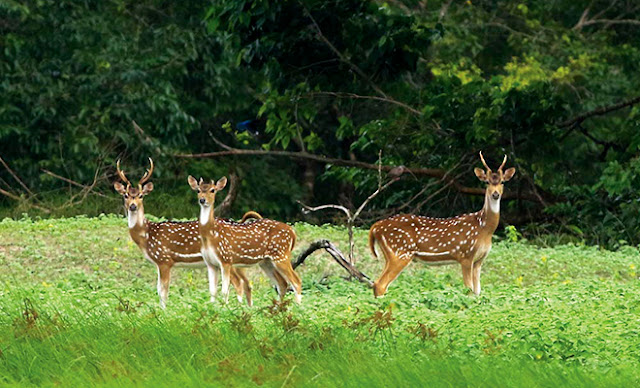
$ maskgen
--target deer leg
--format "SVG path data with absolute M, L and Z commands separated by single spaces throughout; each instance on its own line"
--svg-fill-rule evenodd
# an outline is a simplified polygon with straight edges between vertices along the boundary
M 284 278 L 286 279 L 289 284 L 291 284 L 294 289 L 295 299 L 298 304 L 301 303 L 302 295 L 301 279 L 292 267 L 290 260 L 286 256 L 284 258 L 274 261 L 274 263 L 278 273 Z
M 235 268 L 235 271 L 240 279 L 243 287 L 243 292 L 247 300 L 247 304 L 250 308 L 252 305 L 252 290 L 251 285 L 245 273 L 243 268 Z M 240 294 L 240 290 L 238 290 L 239 295 L 238 298 L 239 302 L 242 302 L 242 298 Z
M 221 265 L 222 288 L 222 295 L 224 303 L 228 303 L 228 299 L 231 280 L 231 275 L 232 267 L 231 263 L 226 262 L 222 262 Z
M 473 263 L 473 292 L 474 292 L 476 296 L 481 294 L 481 286 L 480 282 L 482 263 L 483 265 L 483 260 L 479 260 Z
M 293 289 L 289 286 L 289 285 L 286 279 L 282 277 L 278 271 L 274 271 L 273 273 L 276 278 L 276 284 L 283 284 L 285 285 L 285 289 L 284 294 L 285 294 L 291 290 Z
M 168 294 L 171 275 L 171 265 L 158 265 L 158 275 L 157 290 L 159 298 L 161 308 L 164 309 L 166 308 L 166 303 L 168 298 Z
M 271 281 L 275 286 L 279 296 L 279 298 L 282 302 L 287 291 L 288 285 L 286 280 L 277 272 L 275 267 L 273 263 L 269 261 L 264 261 L 259 264 L 261 268 L 265 274 Z
M 209 284 L 209 289 L 211 297 L 210 300 L 213 303 L 215 300 L 217 293 L 218 275 L 218 271 L 219 269 L 207 263 L 207 268 Z
M 377 298 L 385 295 L 387 291 L 389 284 L 395 280 L 401 272 L 411 261 L 411 257 L 406 255 L 399 257 L 388 249 L 383 249 L 386 261 L 384 270 L 378 280 L 374 284 L 374 296 Z
M 233 267 L 231 267 L 230 272 L 230 281 L 236 291 L 237 295 L 238 302 L 242 304 L 243 294 L 244 296 L 243 280 L 241 276 L 239 276 L 239 273 L 240 269 L 237 269 Z
M 473 269 L 473 264 L 471 260 L 464 260 L 459 263 L 461 263 L 463 279 L 465 286 L 466 286 L 473 291 L 474 290 L 473 277 L 472 271 Z

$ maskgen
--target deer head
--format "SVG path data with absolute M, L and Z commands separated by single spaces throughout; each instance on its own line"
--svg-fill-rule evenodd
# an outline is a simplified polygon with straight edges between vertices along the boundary
M 512 167 L 503 172 L 503 167 L 505 166 L 507 159 L 507 155 L 505 155 L 502 163 L 496 172 L 492 171 L 484 159 L 481 150 L 480 153 L 480 158 L 487 171 L 475 167 L 474 171 L 475 175 L 482 181 L 487 183 L 486 195 L 493 201 L 499 201 L 503 193 L 503 183 L 510 180 L 514 175 L 516 170 Z
M 123 196 L 124 200 L 124 205 L 128 212 L 136 212 L 137 210 L 142 208 L 143 197 L 151 192 L 154 188 L 153 183 L 148 182 L 153 172 L 154 166 L 152 159 L 149 157 L 150 167 L 144 174 L 137 186 L 133 186 L 128 179 L 125 174 L 120 168 L 120 160 L 117 161 L 117 172 L 120 179 L 123 183 L 119 182 L 114 182 L 114 187 L 117 192 Z
M 211 207 L 215 202 L 215 196 L 217 192 L 223 190 L 227 183 L 227 177 L 222 177 L 216 184 L 212 179 L 209 184 L 204 182 L 202 177 L 199 182 L 192 176 L 188 176 L 188 181 L 191 188 L 198 193 L 198 197 L 199 203 L 201 207 Z
M 212 218 L 212 211 L 215 200 L 216 193 L 224 188 L 227 183 L 227 178 L 223 177 L 216 183 L 212 180 L 208 183 L 203 182 L 202 177 L 198 182 L 193 176 L 189 176 L 188 179 L 189 184 L 192 189 L 197 192 L 199 202 L 201 211 L 200 214 L 200 221 L 203 226 Z

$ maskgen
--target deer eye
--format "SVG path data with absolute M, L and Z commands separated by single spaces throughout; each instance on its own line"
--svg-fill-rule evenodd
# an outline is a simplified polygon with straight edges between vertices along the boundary
M 210 192 L 213 193 L 215 192 L 215 189 L 211 188 L 213 189 L 210 189 Z
M 128 199 L 128 194 L 125 194 L 124 197 L 126 199 Z

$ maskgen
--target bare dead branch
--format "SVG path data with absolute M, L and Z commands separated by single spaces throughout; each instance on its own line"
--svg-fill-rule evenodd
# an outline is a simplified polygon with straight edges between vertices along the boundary
M 41 169 L 43 172 L 57 179 L 61 180 L 79 188 L 86 189 L 90 188 L 93 189 L 93 186 L 88 186 L 77 182 L 68 178 L 61 176 L 46 169 Z M 105 198 L 112 198 L 99 192 L 94 191 L 90 190 L 91 193 L 98 196 Z
M 93 181 L 91 185 L 87 186 L 82 186 L 84 187 L 80 192 L 75 194 L 64 204 L 56 208 L 58 210 L 63 209 L 69 207 L 75 206 L 83 202 L 91 191 L 92 191 L 97 183 L 99 173 L 101 166 L 98 166 L 95 172 Z M 80 199 L 76 201 L 77 197 L 81 197 Z
M 29 188 L 17 175 L 0 156 L 0 162 L 11 175 L 23 188 L 30 196 L 34 196 L 33 192 L 29 189 Z
M 400 179 L 400 175 L 394 177 L 384 185 L 382 185 L 382 166 L 381 162 L 382 152 L 380 149 L 377 166 L 378 168 L 378 189 L 368 197 L 357 209 L 353 215 L 348 208 L 343 206 L 330 204 L 313 207 L 308 206 L 298 201 L 307 211 L 316 211 L 326 209 L 337 209 L 343 211 L 347 217 L 347 226 L 349 242 L 349 262 L 351 265 L 355 264 L 356 260 L 354 253 L 355 242 L 353 236 L 353 228 L 356 221 L 362 211 L 372 199 L 395 182 Z
M 340 98 L 360 99 L 371 100 L 379 101 L 391 104 L 397 105 L 414 114 L 420 116 L 424 115 L 422 112 L 402 102 L 387 97 L 371 96 L 360 95 L 352 93 L 340 92 L 311 92 L 300 96 L 303 98 L 306 98 L 314 96 L 330 96 Z
M 582 26 L 586 26 L 596 24 L 605 24 L 610 25 L 621 24 L 634 25 L 639 26 L 640 24 L 640 20 L 632 19 L 598 19 L 596 20 L 589 20 L 585 22 L 584 22 Z
M 213 135 L 211 131 L 208 131 L 209 136 L 210 136 L 215 143 L 222 148 L 227 150 L 231 150 L 232 148 L 229 146 L 228 146 L 219 140 Z
M 15 200 L 25 204 L 30 207 L 37 209 L 43 212 L 48 214 L 51 213 L 51 210 L 42 206 L 35 204 L 30 203 L 29 201 L 24 198 L 21 197 L 11 193 L 1 188 L 0 189 L 0 194 L 1 194 Z
M 394 183 L 398 181 L 400 178 L 394 178 L 383 186 L 380 187 L 374 192 L 364 201 L 363 202 L 353 215 L 352 220 L 355 221 L 358 217 L 362 211 L 372 199 L 373 199 L 379 194 L 390 186 Z
M 590 10 L 590 8 L 593 4 L 593 0 L 590 5 L 586 8 L 585 9 L 581 15 L 580 19 L 572 29 L 575 30 L 580 30 L 584 24 L 588 19 L 588 14 Z
M 343 206 L 330 204 L 328 205 L 323 205 L 315 207 L 312 207 L 305 204 L 300 201 L 296 201 L 307 211 L 305 212 L 312 212 L 330 208 L 339 210 L 345 213 L 348 219 L 352 218 L 351 217 L 351 212 L 347 208 Z
M 336 262 L 346 270 L 350 275 L 371 288 L 373 284 L 369 277 L 360 271 L 347 261 L 343 253 L 333 244 L 328 240 L 318 240 L 318 241 L 311 243 L 307 249 L 301 253 L 292 265 L 294 269 L 303 264 L 307 257 L 317 250 L 323 249 L 327 251 Z

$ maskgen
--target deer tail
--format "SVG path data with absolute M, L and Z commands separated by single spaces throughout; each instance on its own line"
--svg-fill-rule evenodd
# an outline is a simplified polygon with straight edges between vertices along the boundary
M 374 228 L 372 227 L 369 232 L 369 246 L 372 254 L 374 258 L 377 258 L 377 255 L 375 250 L 375 246 L 376 240 L 374 232 Z
M 254 211 L 247 211 L 243 216 L 240 222 L 240 223 L 244 223 L 247 219 L 251 218 L 258 219 L 262 219 L 263 217 L 258 213 Z

